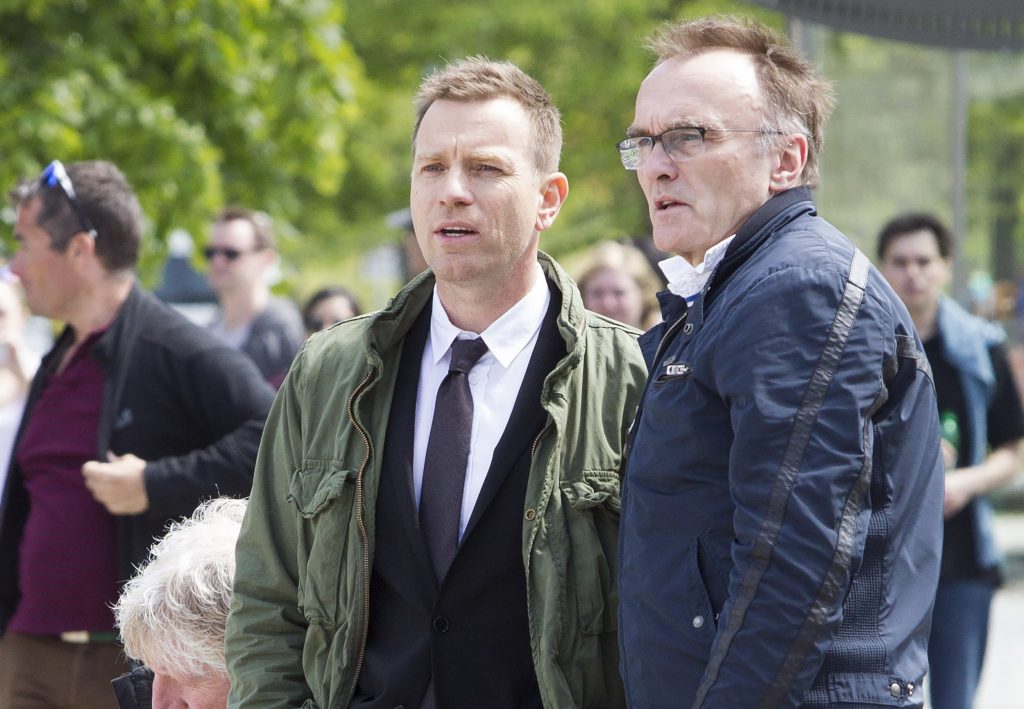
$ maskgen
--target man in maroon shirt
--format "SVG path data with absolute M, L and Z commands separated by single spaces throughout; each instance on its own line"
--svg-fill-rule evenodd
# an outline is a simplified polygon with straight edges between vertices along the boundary
M 111 608 L 120 587 L 170 520 L 188 515 L 201 500 L 218 495 L 248 495 L 258 442 L 273 393 L 249 360 L 138 288 L 134 274 L 142 233 L 142 209 L 123 175 L 109 162 L 84 162 L 65 166 L 55 160 L 39 180 L 24 184 L 14 192 L 18 207 L 15 235 L 20 247 L 12 263 L 33 313 L 66 322 L 65 330 L 43 362 L 31 390 L 0 503 L 0 709 L 43 707 L 109 707 L 114 700 L 109 681 L 127 669 L 115 633 Z

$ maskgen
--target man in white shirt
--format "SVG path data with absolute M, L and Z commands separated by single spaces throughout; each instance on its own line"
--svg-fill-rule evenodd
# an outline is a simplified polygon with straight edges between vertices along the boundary
M 645 378 L 635 330 L 585 311 L 578 290 L 562 269 L 538 249 L 540 234 L 553 224 L 568 193 L 566 176 L 557 171 L 561 142 L 560 116 L 541 86 L 511 64 L 472 59 L 460 61 L 425 79 L 418 94 L 410 203 L 417 238 L 430 269 L 416 278 L 380 313 L 353 319 L 312 337 L 293 365 L 266 430 L 252 503 L 240 538 L 235 593 L 225 646 L 232 685 L 231 706 L 480 707 L 495 709 L 623 707 L 615 627 L 615 567 L 621 450 Z

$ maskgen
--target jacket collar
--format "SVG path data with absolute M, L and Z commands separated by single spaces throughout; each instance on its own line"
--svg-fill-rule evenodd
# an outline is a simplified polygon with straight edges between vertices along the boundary
M 137 281 L 134 281 L 127 297 L 120 307 L 109 327 L 97 341 L 94 349 L 94 353 L 98 360 L 104 365 L 114 360 L 115 356 L 124 356 L 122 343 L 126 332 L 134 332 L 136 323 L 139 319 L 139 310 L 143 296 L 142 290 Z
M 413 279 L 376 315 L 367 340 L 367 357 L 379 363 L 383 353 L 399 347 L 418 316 L 431 300 L 435 283 L 434 273 L 428 269 Z M 587 322 L 581 296 L 568 274 L 546 253 L 538 252 L 537 258 L 544 272 L 545 277 L 554 287 L 553 297 L 560 295 L 561 303 L 557 320 L 558 331 L 564 340 L 572 362 L 582 358 L 582 352 L 576 352 L 584 339 L 582 335 Z
M 118 310 L 110 325 L 94 344 L 92 353 L 104 368 L 115 359 L 115 355 L 119 354 L 119 343 L 123 338 L 125 333 L 138 318 L 137 312 L 142 298 L 142 289 L 135 280 L 127 297 Z M 74 344 L 75 334 L 70 325 L 66 325 L 51 349 L 42 359 L 40 371 L 50 374 L 62 360 L 65 352 Z
M 740 228 L 730 245 L 723 260 L 705 287 L 705 291 L 726 279 L 753 255 L 763 243 L 783 225 L 805 214 L 816 212 L 809 187 L 800 186 L 774 195 L 752 214 Z
M 1005 341 L 1005 334 L 1001 327 L 970 314 L 952 299 L 943 296 L 940 300 L 937 318 L 942 350 L 946 357 L 961 373 L 974 377 L 990 388 L 996 380 L 988 352 L 990 348 Z

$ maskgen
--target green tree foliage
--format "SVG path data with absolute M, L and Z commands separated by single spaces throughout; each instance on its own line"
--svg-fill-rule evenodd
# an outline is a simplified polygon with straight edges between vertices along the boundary
M 522 0 L 516 3 L 481 0 L 422 3 L 394 0 L 141 0 L 128 3 L 101 3 L 95 0 L 0 0 L 0 180 L 5 186 L 37 172 L 51 159 L 107 158 L 120 165 L 138 191 L 151 222 L 145 263 L 151 283 L 163 235 L 180 226 L 203 238 L 210 215 L 226 202 L 266 209 L 279 222 L 286 262 L 303 275 L 289 284 L 301 295 L 328 279 L 359 285 L 358 253 L 398 238 L 385 227 L 385 214 L 407 205 L 413 96 L 422 75 L 450 60 L 478 53 L 515 62 L 547 86 L 563 113 L 566 139 L 562 165 L 571 182 L 571 195 L 559 224 L 544 239 L 544 248 L 560 254 L 601 239 L 649 231 L 646 206 L 634 176 L 622 170 L 613 146 L 631 120 L 636 89 L 652 63 L 642 40 L 666 20 L 718 12 L 751 12 L 782 27 L 783 19 L 730 0 Z
M 969 171 L 970 216 L 972 221 L 990 244 L 990 269 L 994 278 L 1016 282 L 1020 279 L 1019 265 L 1021 261 L 1019 254 L 1022 237 L 1024 206 L 1024 96 L 1018 95 L 977 101 L 971 105 L 969 125 L 969 145 L 972 158 Z
M 826 132 L 822 164 L 822 180 L 816 198 L 823 214 L 868 253 L 874 255 L 876 235 L 883 224 L 898 213 L 914 210 L 934 211 L 947 222 L 952 221 L 952 57 L 946 52 L 904 43 L 884 41 L 858 35 L 818 31 L 810 51 L 836 86 L 838 104 Z
M 343 32 L 344 16 L 340 4 L 326 0 L 135 0 L 121 4 L 80 0 L 7 0 L 0 5 L 0 180 L 9 187 L 19 178 L 35 174 L 50 160 L 109 159 L 121 166 L 140 195 L 153 234 L 159 237 L 178 226 L 201 236 L 212 213 L 225 203 L 241 203 L 264 209 L 295 230 L 339 230 L 341 221 L 334 204 L 347 166 L 344 148 L 349 128 L 357 116 L 355 97 L 363 80 L 361 66 Z M 147 239 L 152 262 L 154 239 Z

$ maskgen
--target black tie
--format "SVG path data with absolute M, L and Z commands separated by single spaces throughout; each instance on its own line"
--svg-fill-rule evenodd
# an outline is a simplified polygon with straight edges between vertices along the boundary
M 453 341 L 449 372 L 438 388 L 432 423 L 424 463 L 419 512 L 420 526 L 439 584 L 444 577 L 455 556 L 457 549 L 464 486 L 469 453 L 473 414 L 473 402 L 468 379 L 469 371 L 489 349 L 481 338 L 471 340 L 465 339 Z

